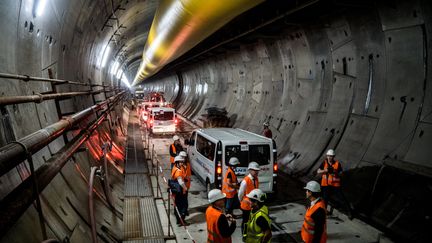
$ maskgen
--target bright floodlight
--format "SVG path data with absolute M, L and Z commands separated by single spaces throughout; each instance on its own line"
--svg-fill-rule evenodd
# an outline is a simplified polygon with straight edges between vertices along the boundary
M 111 50 L 109 46 L 107 46 L 103 55 L 101 66 L 101 68 L 104 68 L 106 64 L 107 60 Z
M 47 2 L 47 0 L 39 0 L 38 3 L 36 10 L 36 15 L 37 17 L 42 16 Z

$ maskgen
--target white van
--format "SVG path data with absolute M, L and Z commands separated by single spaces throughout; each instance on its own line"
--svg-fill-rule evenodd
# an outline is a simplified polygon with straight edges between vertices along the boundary
M 272 193 L 276 190 L 277 163 L 275 163 L 277 153 L 275 144 L 273 140 L 257 134 L 240 129 L 228 128 L 210 128 L 206 129 L 198 129 L 193 132 L 190 138 L 184 142 L 188 145 L 188 153 L 191 163 L 191 169 L 206 186 L 208 192 L 213 188 L 222 188 L 223 178 L 228 168 L 228 162 L 231 157 L 237 157 L 241 163 L 236 169 L 239 183 L 248 172 L 247 169 L 249 162 L 256 161 L 260 166 L 261 170 L 259 176 L 260 189 L 267 193 Z
M 146 125 L 148 130 L 152 133 L 157 134 L 169 134 L 167 133 L 173 134 L 176 132 L 177 120 L 175 110 L 174 108 L 162 107 L 153 107 L 155 108 L 150 108 L 148 111 L 148 117 Z

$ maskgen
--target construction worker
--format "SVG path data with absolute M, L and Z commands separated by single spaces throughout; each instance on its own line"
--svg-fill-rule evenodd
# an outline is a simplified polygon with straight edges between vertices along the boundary
M 326 204 L 329 205 L 330 209 L 328 213 L 331 215 L 333 211 L 333 207 L 329 203 L 331 198 L 337 198 L 343 201 L 345 207 L 346 207 L 349 219 L 352 219 L 352 210 L 349 203 L 345 197 L 341 190 L 341 181 L 340 177 L 342 173 L 342 167 L 340 162 L 334 159 L 335 155 L 335 151 L 333 149 L 329 149 L 326 154 L 326 158 L 317 170 L 317 174 L 322 175 L 321 184 L 322 189 L 323 193 L 323 198 Z
M 257 162 L 250 162 L 248 166 L 249 175 L 245 176 L 240 185 L 238 193 L 238 197 L 240 202 L 240 207 L 242 211 L 242 222 L 241 229 L 243 233 L 245 225 L 249 219 L 249 215 L 251 210 L 252 203 L 248 197 L 246 195 L 250 193 L 253 189 L 255 189 L 259 188 L 258 173 L 259 175 L 260 168 Z
M 180 156 L 176 156 L 174 160 L 175 161 L 175 165 L 172 170 L 171 172 L 171 176 L 173 180 L 177 180 L 182 189 L 182 191 L 178 193 L 175 194 L 175 205 L 178 209 L 174 211 L 177 221 L 178 226 L 179 225 L 183 223 L 183 225 L 187 225 L 187 223 L 185 219 L 187 212 L 188 202 L 187 193 L 188 189 L 186 185 L 186 169 L 184 163 L 184 158 Z
M 173 144 L 171 144 L 169 149 L 170 157 L 171 169 L 173 168 L 174 164 L 174 159 L 182 150 L 183 152 L 183 148 L 180 141 L 180 137 L 176 135 L 174 135 L 172 139 L 173 139 Z
M 263 125 L 263 130 L 262 135 L 268 138 L 271 138 L 272 140 L 272 132 L 269 128 L 269 122 L 264 122 Z
M 208 194 L 208 200 L 210 204 L 206 211 L 206 217 L 208 237 L 207 242 L 210 243 L 232 243 L 231 236 L 234 232 L 236 228 L 236 222 L 234 218 L 230 215 L 226 215 L 223 213 L 224 205 L 225 204 L 224 200 L 226 196 L 221 190 L 217 189 L 212 189 Z
M 234 209 L 238 208 L 239 204 L 238 194 L 237 191 L 239 188 L 237 177 L 234 171 L 235 167 L 240 164 L 239 160 L 235 157 L 231 157 L 228 164 L 228 169 L 224 177 L 222 188 L 222 192 L 226 194 L 226 206 L 225 206 L 227 214 L 231 214 L 232 215 Z
M 271 228 L 271 220 L 269 216 L 268 208 L 263 204 L 266 199 L 266 194 L 259 189 L 255 189 L 250 192 L 247 196 L 252 202 L 252 208 L 249 220 L 246 225 L 246 228 L 244 234 L 244 238 L 246 243 L 259 243 L 263 242 L 265 243 L 270 242 L 272 237 Z
M 325 243 L 327 239 L 326 228 L 326 212 L 324 200 L 321 199 L 320 195 L 321 189 L 319 184 L 315 181 L 309 181 L 304 188 L 306 191 L 306 198 L 310 201 L 310 205 L 307 209 L 304 217 L 304 221 L 302 226 L 301 233 L 302 240 L 306 243 Z
M 185 182 L 188 192 L 187 190 L 186 196 L 188 196 L 188 193 L 190 189 L 191 183 L 191 172 L 190 163 L 187 157 L 187 153 L 185 151 L 181 151 L 179 154 L 179 156 L 183 157 L 185 162 L 184 164 L 186 172 L 186 175 Z M 188 203 L 186 206 L 186 213 L 187 217 L 189 215 L 188 208 Z

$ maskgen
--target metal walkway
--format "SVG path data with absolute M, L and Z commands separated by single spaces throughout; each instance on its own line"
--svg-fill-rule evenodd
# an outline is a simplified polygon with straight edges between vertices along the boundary
M 124 193 L 125 197 L 124 204 L 124 231 L 123 242 L 132 243 L 144 242 L 147 243 L 154 243 L 165 242 L 164 238 L 164 234 L 156 206 L 151 184 L 148 166 L 145 157 L 144 149 L 139 122 L 136 117 L 135 112 L 131 112 L 129 118 L 127 147 L 126 152 L 125 179 Z

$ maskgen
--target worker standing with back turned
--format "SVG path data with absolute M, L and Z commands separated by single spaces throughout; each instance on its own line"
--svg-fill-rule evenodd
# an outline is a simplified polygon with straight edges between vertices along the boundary
M 238 208 L 239 204 L 238 194 L 237 191 L 239 188 L 237 177 L 234 171 L 235 167 L 240 164 L 239 160 L 235 157 L 231 157 L 228 163 L 229 166 L 227 171 L 225 174 L 222 187 L 222 192 L 226 194 L 226 210 L 227 214 L 231 214 L 232 215 L 234 209 Z
M 246 225 L 244 237 L 246 243 L 267 243 L 271 242 L 272 235 L 271 230 L 271 220 L 269 214 L 268 207 L 264 205 L 266 198 L 266 194 L 259 189 L 255 189 L 250 192 L 247 196 L 252 202 L 252 208 L 249 220 Z
M 252 207 L 252 203 L 248 197 L 246 196 L 254 189 L 255 189 L 259 188 L 258 173 L 259 175 L 260 168 L 258 163 L 256 162 L 250 162 L 248 166 L 249 174 L 245 176 L 240 185 L 239 191 L 238 193 L 238 197 L 240 201 L 240 207 L 242 211 L 242 226 L 241 224 L 242 235 L 244 232 L 245 224 L 248 222 L 250 213 Z
M 306 198 L 310 201 L 310 205 L 307 209 L 304 217 L 304 221 L 302 226 L 301 233 L 302 240 L 306 243 L 325 243 L 327 239 L 326 228 L 326 212 L 324 200 L 320 197 L 321 189 L 320 185 L 315 181 L 309 181 L 304 188 L 306 191 Z
M 207 233 L 208 233 L 207 242 L 210 243 L 231 243 L 232 241 L 231 236 L 234 232 L 236 228 L 236 222 L 234 218 L 230 215 L 225 215 L 223 211 L 225 203 L 224 201 L 226 196 L 221 190 L 217 189 L 212 189 L 208 194 L 208 200 L 210 204 L 206 211 Z

